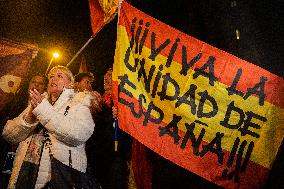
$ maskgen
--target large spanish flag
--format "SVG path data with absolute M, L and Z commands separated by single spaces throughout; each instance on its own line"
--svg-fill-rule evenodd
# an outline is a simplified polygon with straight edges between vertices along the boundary
M 154 151 L 173 162 L 221 186 L 228 188 L 258 188 L 264 186 L 280 145 L 283 138 L 284 118 L 284 79 L 277 76 L 253 64 L 218 49 L 181 32 L 165 24 L 138 10 L 125 2 L 121 6 L 118 28 L 118 32 L 113 77 L 113 88 L 117 105 L 119 110 L 118 115 L 120 128 Z

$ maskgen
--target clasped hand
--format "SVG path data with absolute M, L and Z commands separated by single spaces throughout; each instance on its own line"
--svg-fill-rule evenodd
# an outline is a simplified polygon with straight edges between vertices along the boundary
M 30 92 L 30 98 L 31 102 L 30 100 L 32 106 L 34 107 L 32 108 L 36 108 L 38 105 L 39 104 L 40 104 L 44 98 L 45 97 L 41 94 L 35 89 L 33 90 L 28 91 Z

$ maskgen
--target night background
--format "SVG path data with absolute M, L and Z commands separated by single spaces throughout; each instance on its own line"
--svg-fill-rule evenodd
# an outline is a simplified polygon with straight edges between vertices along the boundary
M 54 61 L 52 66 L 59 64 L 62 65 L 66 65 L 91 36 L 92 34 L 90 23 L 88 0 L 77 1 L 71 0 L 72 1 L 65 0 L 55 1 L 31 0 L 27 1 L 21 0 L 12 0 L 10 1 L 1 1 L 1 36 L 10 39 L 26 43 L 37 44 L 39 48 L 38 56 L 34 59 L 31 72 L 41 70 L 45 72 L 52 56 L 52 52 L 56 50 L 60 52 L 60 57 Z M 90 65 L 90 71 L 94 73 L 99 79 L 98 74 L 102 74 L 107 70 L 106 66 L 111 66 L 113 58 L 115 45 L 115 20 L 111 24 L 107 25 L 87 47 L 83 52 L 88 64 Z M 78 72 L 78 67 L 81 60 L 81 56 L 79 56 L 70 67 L 74 75 Z M 106 51 L 106 48 L 111 50 Z
M 284 28 L 284 0 L 278 0 L 271 1 L 267 0 L 258 1 L 254 0 L 249 1 L 207 0 L 132 0 L 132 3 L 135 7 L 157 19 L 179 30 L 211 45 L 263 68 L 279 76 L 284 77 Z M 88 0 L 0 0 L 0 30 L 1 36 L 9 39 L 38 45 L 39 49 L 38 55 L 34 60 L 27 79 L 28 80 L 33 73 L 40 70 L 44 73 L 51 58 L 51 52 L 58 49 L 61 57 L 53 63 L 62 65 L 66 65 L 76 53 L 92 35 L 89 13 Z M 85 57 L 90 70 L 95 75 L 96 81 L 94 86 L 99 92 L 103 93 L 103 75 L 108 68 L 112 66 L 115 47 L 116 35 L 116 18 L 112 22 L 105 26 L 102 30 L 85 49 L 82 53 Z M 283 148 L 282 144 L 266 188 L 283 188 Z M 79 64 L 81 60 L 80 55 L 73 63 L 70 68 L 75 75 L 78 71 Z M 240 30 L 240 39 L 236 39 L 236 29 Z

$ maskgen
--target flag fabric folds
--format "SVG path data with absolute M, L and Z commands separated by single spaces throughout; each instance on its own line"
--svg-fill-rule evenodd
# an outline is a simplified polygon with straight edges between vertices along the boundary
M 181 32 L 165 24 L 138 10 L 124 1 L 121 6 L 119 17 L 117 42 L 113 75 L 113 87 L 115 98 L 115 102 L 119 109 L 118 116 L 120 128 L 131 135 L 140 142 L 160 155 L 210 181 L 227 188 L 256 188 L 263 187 L 270 171 L 283 138 L 284 130 L 284 79 L 273 74 L 255 65 L 216 48 Z
M 102 29 L 104 25 L 110 22 L 115 16 L 117 12 L 118 5 L 118 1 L 114 0 L 89 0 L 89 6 L 90 12 L 91 24 L 94 37 L 101 29 Z
M 128 179 L 134 183 L 131 184 L 135 186 L 132 187 L 129 183 L 129 188 L 134 189 L 151 189 L 152 187 L 153 166 L 151 160 L 149 159 L 150 153 L 148 149 L 141 143 L 134 139 L 132 143 L 132 147 L 131 160 L 129 167 L 130 171 L 130 179 Z
M 3 38 L 0 38 L 0 68 L 1 66 L 0 73 L 0 111 L 10 102 L 19 88 L 23 79 L 25 76 L 28 70 L 32 60 L 36 55 L 38 51 L 37 47 L 32 45 L 27 44 L 23 44 Z

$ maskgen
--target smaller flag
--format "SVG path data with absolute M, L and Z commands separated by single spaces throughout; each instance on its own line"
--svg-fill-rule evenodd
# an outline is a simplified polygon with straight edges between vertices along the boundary
M 80 65 L 78 73 L 87 73 L 88 72 L 88 68 L 85 56 L 83 55 L 82 54 L 81 59 Z
M 104 25 L 108 23 L 114 18 L 117 13 L 118 1 L 114 0 L 89 0 L 89 7 L 90 11 L 91 23 L 93 34 L 94 36 L 101 30 Z

